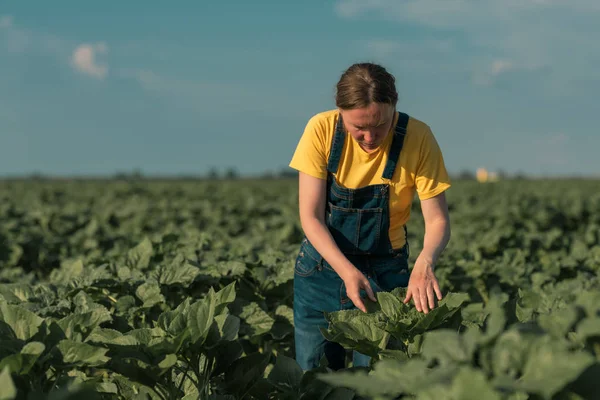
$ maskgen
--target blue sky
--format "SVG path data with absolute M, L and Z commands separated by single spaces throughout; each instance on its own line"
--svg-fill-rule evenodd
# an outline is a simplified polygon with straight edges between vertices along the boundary
M 217 1 L 140 2 L 24 1 L 2 0 L 0 12 L 0 176 L 40 172 L 51 175 L 98 175 L 139 169 L 148 174 L 203 174 L 213 167 L 223 170 L 233 167 L 246 176 L 286 168 L 307 120 L 318 111 L 334 108 L 334 87 L 342 71 L 356 61 L 382 62 L 396 77 L 400 100 L 397 108 L 428 123 L 437 137 L 450 173 L 479 168 L 548 176 L 567 175 L 600 176 L 600 134 L 597 127 L 600 86 L 600 4 L 597 0 L 353 0 L 286 2 L 264 1 Z

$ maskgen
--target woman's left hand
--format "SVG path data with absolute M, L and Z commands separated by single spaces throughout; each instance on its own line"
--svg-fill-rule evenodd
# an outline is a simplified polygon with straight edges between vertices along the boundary
M 413 300 L 417 311 L 427 313 L 435 307 L 435 294 L 437 296 L 438 301 L 442 299 L 441 291 L 433 270 L 433 265 L 429 263 L 420 260 L 416 260 L 415 264 L 411 273 L 404 302 L 406 305 L 412 298 Z

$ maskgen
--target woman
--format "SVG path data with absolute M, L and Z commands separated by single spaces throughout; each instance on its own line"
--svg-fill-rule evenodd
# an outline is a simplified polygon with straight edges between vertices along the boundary
M 336 102 L 337 109 L 320 113 L 310 118 L 289 166 L 299 171 L 299 208 L 301 224 L 305 235 L 295 265 L 294 290 L 294 311 L 296 359 L 304 371 L 317 367 L 322 357 L 326 356 L 329 367 L 335 370 L 345 367 L 345 351 L 339 344 L 326 341 L 319 330 L 328 326 L 323 313 L 354 308 L 367 312 L 362 298 L 366 295 L 375 302 L 374 291 L 389 291 L 397 287 L 407 287 L 406 304 L 412 299 L 417 310 L 426 313 L 435 307 L 435 299 L 441 300 L 442 295 L 434 273 L 435 263 L 450 238 L 450 226 L 444 191 L 451 186 L 440 149 L 428 125 L 395 109 L 398 99 L 394 77 L 381 66 L 369 62 L 351 65 L 342 75 L 337 85 Z M 409 249 L 406 227 L 415 190 L 420 198 L 426 229 L 423 248 L 410 274 L 408 268 Z M 353 366 L 368 366 L 371 358 L 354 351 Z

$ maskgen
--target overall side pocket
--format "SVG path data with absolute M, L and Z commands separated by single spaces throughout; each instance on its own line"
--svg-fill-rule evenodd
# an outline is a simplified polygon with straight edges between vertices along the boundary
M 321 260 L 314 256 L 310 250 L 306 247 L 309 245 L 306 239 L 304 239 L 301 246 L 295 262 L 294 271 L 295 274 L 302 277 L 307 277 L 312 275 L 317 269 L 321 268 Z

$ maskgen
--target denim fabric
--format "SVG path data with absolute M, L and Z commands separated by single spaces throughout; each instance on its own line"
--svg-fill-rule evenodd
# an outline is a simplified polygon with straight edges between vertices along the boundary
M 349 189 L 341 186 L 335 180 L 334 175 L 337 171 L 344 144 L 345 131 L 339 115 L 328 165 L 327 192 L 325 222 L 336 243 L 352 264 L 367 277 L 374 292 L 391 290 L 397 287 L 406 287 L 409 279 L 408 262 L 408 242 L 402 249 L 393 249 L 388 233 L 390 224 L 389 199 L 389 187 L 387 183 L 371 185 L 355 189 Z M 319 366 L 320 359 L 325 356 L 331 369 L 337 370 L 345 366 L 345 349 L 338 344 L 326 341 L 319 329 L 328 327 L 323 313 L 356 308 L 347 296 L 344 282 L 308 240 L 304 237 L 295 263 L 294 286 L 294 315 L 296 360 L 305 371 Z M 403 144 L 408 118 L 406 114 L 400 113 L 382 179 L 389 179 L 393 176 Z M 371 359 L 367 356 L 354 351 L 353 366 L 368 366 Z M 367 297 L 363 289 L 360 296 Z
M 343 310 L 354 309 L 354 305 L 347 295 L 344 283 L 333 269 L 319 254 L 310 242 L 305 238 L 296 259 L 294 271 L 294 302 L 293 309 L 294 315 L 296 360 L 305 371 L 319 366 L 320 359 L 325 355 L 330 368 L 337 370 L 345 367 L 346 352 L 340 344 L 326 341 L 319 329 L 328 327 L 323 312 L 331 312 Z M 406 287 L 410 276 L 408 265 L 408 245 L 387 256 L 348 255 L 348 259 L 367 277 L 374 292 L 390 291 L 398 287 Z M 353 366 L 368 366 L 371 358 L 355 351 L 353 351 Z M 366 292 L 361 289 L 361 297 L 367 297 Z
M 338 169 L 344 143 L 345 134 L 341 114 L 338 119 L 328 163 L 326 214 L 326 223 L 333 237 L 341 251 L 346 254 L 389 254 L 393 251 L 388 233 L 390 225 L 389 200 L 390 186 L 386 183 L 376 184 L 354 189 L 345 188 L 337 183 L 334 176 Z M 393 176 L 404 141 L 408 119 L 407 114 L 399 113 L 399 115 L 382 179 L 389 180 Z

